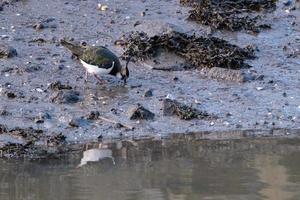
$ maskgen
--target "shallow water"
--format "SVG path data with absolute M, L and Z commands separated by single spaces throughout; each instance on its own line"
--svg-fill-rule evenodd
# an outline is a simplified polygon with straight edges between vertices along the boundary
M 196 141 L 185 137 L 177 139 L 153 141 L 154 140 L 132 141 L 95 143 L 80 147 L 75 151 L 59 159 L 37 160 L 33 161 L 25 160 L 0 160 L 0 200 L 39 199 L 86 199 L 90 200 L 99 199 L 127 199 L 135 200 L 140 199 L 163 200 L 172 199 L 176 200 L 189 199 L 232 199 L 300 199 L 300 139 L 288 139 L 272 140 L 274 139 L 222 141 Z M 87 160 L 99 160 L 98 162 L 86 162 Z

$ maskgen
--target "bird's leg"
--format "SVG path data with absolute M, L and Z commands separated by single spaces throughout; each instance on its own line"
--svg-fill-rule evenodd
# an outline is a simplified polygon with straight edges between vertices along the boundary
M 98 77 L 97 74 L 94 74 L 95 77 L 99 82 L 101 84 L 105 83 L 105 81 Z
M 86 84 L 88 80 L 88 71 L 86 69 L 85 78 L 84 82 L 85 81 Z

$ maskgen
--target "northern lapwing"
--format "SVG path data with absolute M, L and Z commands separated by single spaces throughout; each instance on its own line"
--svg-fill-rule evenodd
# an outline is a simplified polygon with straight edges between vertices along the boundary
M 129 58 L 125 66 L 126 67 L 122 67 L 118 57 L 112 52 L 107 48 L 103 46 L 92 46 L 82 45 L 73 41 L 66 39 L 62 39 L 61 44 L 72 52 L 72 54 L 78 57 L 81 63 L 86 70 L 85 81 L 86 83 L 88 78 L 88 74 L 92 74 L 101 83 L 105 82 L 97 75 L 101 75 L 107 74 L 111 75 L 116 76 L 124 81 L 124 85 L 129 76 L 129 72 L 128 68 Z

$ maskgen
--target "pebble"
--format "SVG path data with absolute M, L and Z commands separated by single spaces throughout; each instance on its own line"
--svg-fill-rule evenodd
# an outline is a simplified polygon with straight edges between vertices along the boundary
M 155 115 L 155 114 L 150 111 L 142 106 L 140 105 L 138 105 L 129 110 L 129 119 L 132 120 L 153 120 Z
M 144 97 L 152 97 L 153 95 L 153 90 L 151 89 L 148 89 L 146 92 L 145 90 Z
M 4 44 L 0 44 L 0 58 L 11 58 L 17 56 L 17 52 L 16 49 L 8 45 Z
M 98 8 L 98 10 L 104 11 L 108 10 L 108 6 L 107 5 L 103 5 L 99 3 L 97 6 Z

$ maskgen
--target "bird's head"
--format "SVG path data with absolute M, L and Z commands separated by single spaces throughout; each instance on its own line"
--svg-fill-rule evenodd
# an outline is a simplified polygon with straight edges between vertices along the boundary
M 121 74 L 121 79 L 124 80 L 124 84 L 126 84 L 126 80 L 129 78 L 129 74 L 128 65 L 130 61 L 130 59 L 129 57 L 126 63 L 125 67 L 122 67 Z

